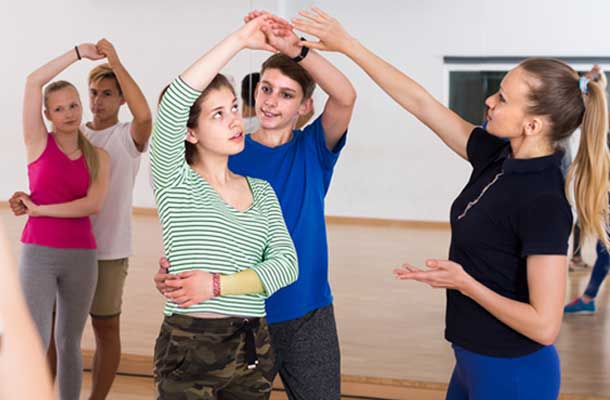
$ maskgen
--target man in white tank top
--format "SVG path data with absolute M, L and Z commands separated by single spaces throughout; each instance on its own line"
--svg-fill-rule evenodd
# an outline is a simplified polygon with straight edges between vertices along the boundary
M 150 109 L 142 92 L 122 64 L 113 46 L 109 41 L 102 39 L 97 43 L 98 51 L 106 57 L 108 63 L 96 66 L 89 72 L 89 105 L 94 119 L 81 126 L 81 130 L 94 146 L 101 147 L 109 153 L 111 159 L 110 186 L 102 211 L 91 218 L 97 243 L 98 279 L 96 290 L 90 313 L 96 340 L 96 350 L 93 368 L 91 400 L 105 399 L 109 392 L 117 371 L 121 355 L 120 332 L 120 317 L 123 291 L 131 248 L 131 223 L 133 190 L 142 152 L 146 151 L 152 128 L 152 118 Z M 119 122 L 120 107 L 126 103 L 133 117 L 131 122 Z M 16 199 L 20 191 L 10 198 L 11 207 L 17 216 L 26 211 Z M 50 363 L 54 365 L 54 343 L 50 344 L 49 352 Z

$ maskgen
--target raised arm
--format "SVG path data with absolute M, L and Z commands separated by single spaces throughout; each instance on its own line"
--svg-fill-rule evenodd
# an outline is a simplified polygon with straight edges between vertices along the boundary
M 47 134 L 47 130 L 41 112 L 43 104 L 42 88 L 70 65 L 79 60 L 79 57 L 95 60 L 105 57 L 98 53 L 96 46 L 90 43 L 86 43 L 78 46 L 78 54 L 76 48 L 72 48 L 60 56 L 50 61 L 28 75 L 26 82 L 23 104 L 23 133 L 27 154 L 27 162 L 29 163 L 38 158 L 46 146 Z
M 97 214 L 101 209 L 104 203 L 108 188 L 110 173 L 110 159 L 107 152 L 99 148 L 96 149 L 99 159 L 99 169 L 97 178 L 91 183 L 87 192 L 86 196 L 69 202 L 44 205 L 35 205 L 26 194 L 22 194 L 18 198 L 26 208 L 27 214 L 34 217 L 44 216 L 62 218 L 78 218 Z
M 273 51 L 276 50 L 267 43 L 265 35 L 261 30 L 262 26 L 268 24 L 263 15 L 252 20 L 241 28 L 228 36 L 213 48 L 198 59 L 181 74 L 181 78 L 192 87 L 197 90 L 203 90 L 220 70 L 240 51 L 246 48 Z
M 152 132 L 152 120 L 151 111 L 145 97 L 137 84 L 122 64 L 114 47 L 107 39 L 103 39 L 97 42 L 98 51 L 105 56 L 118 81 L 124 98 L 133 117 L 131 128 L 131 136 L 139 151 L 144 151 L 144 150 Z
M 261 32 L 260 27 L 267 22 L 262 18 L 257 18 L 231 34 L 198 59 L 181 74 L 170 86 L 162 98 L 153 130 L 151 152 L 151 166 L 155 189 L 169 186 L 177 182 L 184 164 L 184 140 L 187 130 L 186 126 L 190 108 L 202 92 L 225 65 L 241 50 L 247 48 L 256 49 L 275 50 L 266 43 L 265 35 Z
M 345 75 L 320 54 L 315 51 L 311 50 L 299 63 L 312 77 L 313 79 L 328 96 L 322 115 L 322 123 L 324 130 L 327 147 L 332 150 L 347 130 L 352 114 L 356 99 L 356 91 Z M 295 58 L 301 53 L 302 43 L 295 33 L 287 29 L 268 29 L 265 25 L 262 29 L 266 32 L 268 43 L 290 58 Z M 261 12 L 251 12 L 245 20 L 258 16 Z M 278 17 L 273 17 L 273 21 L 279 21 Z
M 349 35 L 337 20 L 319 9 L 314 7 L 311 12 L 301 11 L 301 17 L 293 20 L 294 28 L 317 37 L 320 41 L 316 42 L 305 41 L 304 45 L 321 50 L 336 51 L 345 54 L 363 69 L 383 90 L 406 110 L 413 115 L 437 134 L 442 141 L 463 158 L 467 160 L 466 145 L 474 125 L 466 121 L 438 101 L 426 90 L 416 82 L 362 45 L 359 41 Z M 282 29 L 281 23 L 273 28 Z

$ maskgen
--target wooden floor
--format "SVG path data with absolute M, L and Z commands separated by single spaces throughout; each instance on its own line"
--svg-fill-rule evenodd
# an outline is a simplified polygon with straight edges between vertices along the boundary
M 445 400 L 445 388 L 432 388 L 415 382 L 390 385 L 386 383 L 381 384 L 349 382 L 343 381 L 342 386 L 342 399 L 357 400 Z M 149 400 L 154 398 L 154 386 L 152 378 L 145 377 L 118 375 L 107 400 Z M 575 395 L 561 394 L 558 400 L 606 400 L 608 397 L 581 395 Z M 87 400 L 91 385 L 91 375 L 87 371 L 84 375 L 83 386 L 81 392 L 81 400 Z M 280 384 L 274 386 L 270 400 L 288 400 L 287 396 Z
M 450 347 L 443 338 L 445 292 L 414 283 L 395 281 L 390 271 L 404 261 L 420 264 L 427 257 L 446 257 L 450 233 L 446 227 L 429 227 L 424 225 L 343 223 L 331 222 L 328 226 L 330 253 L 330 277 L 335 299 L 335 308 L 342 350 L 342 372 L 345 378 L 344 389 L 350 386 L 350 395 L 391 398 L 441 399 L 453 365 L 453 358 Z M 143 360 L 136 369 L 126 361 L 121 368 L 126 372 L 150 373 L 150 357 L 162 316 L 163 299 L 156 293 L 152 280 L 161 251 L 160 227 L 156 216 L 137 215 L 134 226 L 135 243 L 126 288 L 122 321 L 123 353 L 136 359 Z M 610 293 L 607 284 L 602 287 L 598 299 L 599 313 L 589 316 L 569 316 L 565 318 L 557 345 L 562 359 L 562 399 L 610 398 L 610 322 L 608 310 Z M 121 377 L 112 397 L 120 400 L 150 398 L 150 381 L 145 378 Z M 0 208 L 0 214 L 18 253 L 20 232 L 24 220 L 12 218 L 6 208 Z M 570 273 L 568 299 L 582 292 L 587 282 L 589 271 Z M 83 349 L 95 348 L 91 331 L 88 327 L 83 339 Z M 595 261 L 591 245 L 585 247 L 585 258 L 590 262 Z M 131 384 L 143 389 L 141 395 L 127 389 Z M 409 395 L 404 390 L 424 390 L 425 394 Z M 281 392 L 277 392 L 277 399 L 283 398 Z
M 347 382 L 342 385 L 342 399 L 361 400 L 383 400 L 406 399 L 429 400 L 443 400 L 445 397 L 445 391 L 440 389 L 431 389 L 421 388 L 414 386 L 403 386 L 381 385 Z M 114 384 L 108 400 L 149 400 L 154 398 L 154 387 L 152 378 L 146 377 L 122 376 L 118 376 Z M 91 374 L 85 372 L 83 386 L 81 393 L 81 399 L 87 399 L 90 390 L 91 380 Z M 288 398 L 280 384 L 273 388 L 271 400 L 287 400 Z

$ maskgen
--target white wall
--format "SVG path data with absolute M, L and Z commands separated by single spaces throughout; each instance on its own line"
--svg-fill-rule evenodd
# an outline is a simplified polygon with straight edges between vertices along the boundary
M 108 0 L 102 1 L 58 0 L 51 2 L 11 1 L 9 7 L 3 7 L 0 26 L 3 49 L 1 68 L 4 81 L 0 103 L 3 126 L 3 143 L 0 160 L 0 199 L 7 199 L 15 189 L 27 189 L 27 176 L 25 152 L 21 137 L 21 104 L 23 88 L 27 74 L 49 60 L 63 53 L 79 42 L 94 42 L 104 36 L 113 42 L 123 63 L 139 84 L 154 111 L 160 90 L 192 62 L 230 32 L 240 27 L 246 13 L 253 8 L 276 11 L 277 0 L 207 0 L 203 1 L 187 0 Z M 261 63 L 269 54 L 264 52 L 243 51 L 222 71 L 233 76 L 238 86 L 244 74 L 259 69 Z M 148 155 L 144 155 L 134 194 L 134 205 L 144 207 L 155 207 L 149 184 Z M 87 104 L 87 73 L 95 64 L 84 59 L 70 67 L 58 77 L 73 82 L 79 89 L 83 103 Z M 131 118 L 125 106 L 121 114 L 122 120 Z M 90 119 L 91 115 L 88 109 L 83 118 Z
M 605 56 L 609 55 L 610 26 L 607 22 L 610 6 L 607 1 L 527 0 L 500 1 L 478 0 L 456 1 L 447 0 L 403 1 L 377 0 L 373 1 L 323 0 L 315 3 L 338 18 L 349 31 L 368 47 L 414 78 L 439 99 L 443 99 L 443 56 Z M 357 106 L 350 130 L 349 144 L 338 165 L 327 203 L 327 213 L 331 215 L 358 216 L 415 220 L 448 220 L 450 204 L 467 181 L 470 170 L 468 164 L 450 152 L 429 130 L 394 103 L 353 63 L 341 55 L 329 54 L 330 58 L 350 77 L 358 92 Z M 307 1 L 294 1 L 298 7 L 312 3 Z
M 31 2 L 12 2 L 3 11 L 4 23 L 0 24 L 0 32 L 5 50 L 1 69 L 5 78 L 0 103 L 4 125 L 4 143 L 0 160 L 0 199 L 8 198 L 13 190 L 27 187 L 24 150 L 21 140 L 20 116 L 22 87 L 27 73 L 78 42 L 93 41 L 104 35 L 114 41 L 124 63 L 136 78 L 153 107 L 159 90 L 197 56 L 238 26 L 244 13 L 251 7 L 278 11 L 288 17 L 295 14 L 298 9 L 312 5 L 312 1 L 288 0 L 220 1 L 109 0 L 102 2 L 92 1 L 63 0 L 52 2 L 37 2 L 34 16 Z M 608 56 L 610 3 L 603 0 L 574 2 L 566 0 L 514 0 L 510 2 L 476 0 L 376 1 L 329 0 L 314 2 L 339 18 L 345 27 L 366 45 L 417 80 L 439 98 L 443 98 L 443 56 L 509 56 L 532 55 L 567 56 Z M 341 55 L 327 54 L 352 80 L 359 96 L 347 147 L 339 162 L 327 202 L 327 214 L 334 215 L 419 220 L 447 220 L 450 203 L 466 182 L 469 172 L 468 165 L 449 151 L 423 126 L 394 103 L 354 64 Z M 239 80 L 244 73 L 258 68 L 266 53 L 243 53 L 224 70 Z M 154 206 L 148 184 L 147 168 L 143 165 L 134 196 L 135 206 Z M 81 61 L 61 76 L 77 84 L 85 96 L 86 74 L 93 64 Z M 324 96 L 318 92 L 316 98 L 318 110 L 322 107 Z

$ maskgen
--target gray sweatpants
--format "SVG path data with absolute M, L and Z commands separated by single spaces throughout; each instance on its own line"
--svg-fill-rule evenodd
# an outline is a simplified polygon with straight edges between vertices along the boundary
M 275 371 L 280 374 L 287 395 L 290 400 L 339 400 L 341 396 L 340 391 L 341 378 L 340 373 L 340 351 L 333 306 L 332 304 L 314 310 L 297 319 L 276 323 L 269 325 L 271 336 L 272 347 L 276 356 Z
M 55 340 L 57 351 L 57 380 L 61 400 L 79 400 L 82 381 L 82 356 L 80 347 L 82 335 L 96 286 L 97 276 L 97 268 L 96 251 L 91 249 L 61 249 L 29 244 L 23 244 L 20 262 L 20 280 L 29 309 L 42 341 L 45 350 L 49 347 L 53 307 L 56 302 Z

